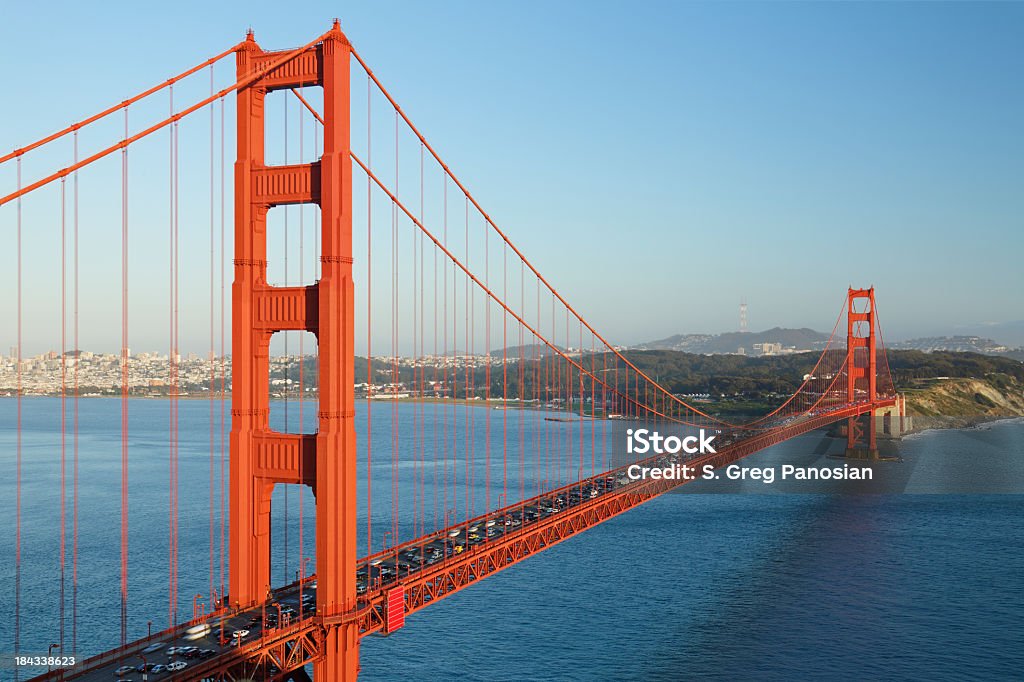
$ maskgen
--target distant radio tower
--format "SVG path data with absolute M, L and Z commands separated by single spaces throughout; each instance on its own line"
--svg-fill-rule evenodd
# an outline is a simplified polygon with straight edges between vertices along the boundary
M 747 304 L 741 301 L 739 308 L 739 330 L 742 334 L 747 332 Z

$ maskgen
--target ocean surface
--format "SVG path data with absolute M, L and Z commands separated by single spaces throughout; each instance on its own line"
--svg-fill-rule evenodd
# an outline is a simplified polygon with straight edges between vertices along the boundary
M 368 637 L 361 643 L 362 680 L 374 680 L 989 679 L 1021 679 L 1024 655 L 1024 421 L 1011 419 L 977 428 L 919 433 L 886 450 L 901 461 L 873 463 L 874 480 L 866 483 L 766 484 L 756 481 L 696 481 L 584 533 L 409 617 L 404 629 L 388 637 Z M 436 514 L 498 505 L 500 455 L 519 468 L 522 493 L 611 461 L 618 434 L 582 427 L 597 449 L 592 462 L 590 445 L 566 462 L 543 461 L 551 445 L 579 443 L 579 425 L 547 422 L 540 413 L 405 405 L 373 405 L 371 467 L 365 467 L 366 405 L 360 403 L 360 543 L 364 548 L 366 470 L 374 483 L 373 546 L 379 548 L 393 508 L 406 520 L 417 508 L 429 530 Z M 79 509 L 77 625 L 72 625 L 72 438 L 64 446 L 66 487 L 65 653 L 75 639 L 80 657 L 117 645 L 119 635 L 120 401 L 85 398 L 79 402 Z M 48 644 L 60 641 L 60 399 L 34 398 L 23 400 L 21 653 L 45 654 Z M 160 400 L 131 400 L 129 414 L 129 637 L 168 625 L 168 403 Z M 214 500 L 213 585 L 219 587 L 220 406 L 212 410 L 214 460 L 210 460 L 210 402 L 180 401 L 179 620 L 191 617 L 193 595 L 210 592 L 210 495 Z M 0 680 L 13 679 L 15 554 L 15 400 L 0 398 Z M 275 514 L 274 582 L 290 579 L 313 544 L 313 495 L 290 488 L 287 521 Z M 442 462 L 448 472 L 463 477 L 451 500 L 437 501 L 430 492 L 435 458 L 431 440 L 414 435 L 447 418 L 473 420 L 471 435 Z M 775 467 L 784 462 L 834 467 L 843 463 L 832 458 L 840 444 L 817 431 L 744 459 L 744 467 Z M 505 430 L 530 445 L 510 453 L 500 448 Z M 399 539 L 409 539 L 415 530 L 406 522 L 397 525 Z M 284 406 L 276 404 L 271 419 L 283 429 Z M 392 490 L 390 474 L 395 455 L 401 475 Z M 291 431 L 299 424 L 296 404 L 288 406 Z M 282 489 L 274 494 L 277 510 L 285 507 Z M 302 414 L 307 424 L 316 412 L 308 403 Z

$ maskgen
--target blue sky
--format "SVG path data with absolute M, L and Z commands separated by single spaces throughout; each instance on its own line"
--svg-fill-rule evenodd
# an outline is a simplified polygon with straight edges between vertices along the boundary
M 306 43 L 339 15 L 346 33 L 421 129 L 511 237 L 592 324 L 615 342 L 634 343 L 678 333 L 734 330 L 739 300 L 747 300 L 751 329 L 795 325 L 830 330 L 848 285 L 875 285 L 886 334 L 894 338 L 955 331 L 957 326 L 1024 319 L 1024 5 L 1013 3 L 483 3 L 173 3 L 158 11 L 136 3 L 57 3 L 8 3 L 0 29 L 0 60 L 7 66 L 0 118 L 0 146 L 4 151 L 33 140 L 172 75 L 234 43 L 252 26 L 264 48 L 281 48 Z M 0 239 L 10 244 L 10 218 L 0 216 Z M 197 351 L 205 344 L 201 319 L 193 332 Z M 187 324 L 182 344 L 187 350 L 193 333 Z

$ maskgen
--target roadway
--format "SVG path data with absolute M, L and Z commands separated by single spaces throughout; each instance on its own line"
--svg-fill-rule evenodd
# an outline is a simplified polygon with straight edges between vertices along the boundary
M 239 654 L 260 650 L 269 641 L 287 642 L 299 632 L 321 626 L 327 621 L 359 619 L 362 635 L 381 630 L 385 618 L 382 595 L 391 587 L 430 583 L 493 547 L 505 546 L 559 520 L 635 491 L 647 490 L 638 503 L 687 481 L 655 482 L 629 479 L 625 466 L 563 487 L 361 559 L 356 568 L 358 603 L 355 614 L 324 619 L 315 615 L 316 589 L 315 576 L 274 591 L 269 602 L 236 612 L 223 610 L 133 643 L 120 651 L 109 652 L 83 662 L 77 669 L 45 674 L 33 679 L 94 680 L 132 682 L 193 679 L 238 658 Z M 872 408 L 864 402 L 796 417 L 787 417 L 765 432 L 742 439 L 726 435 L 717 455 L 660 455 L 638 463 L 645 465 L 666 467 L 676 464 L 721 466 L 724 462 L 737 460 L 770 445 Z M 265 656 L 248 673 L 257 679 L 281 679 L 281 671 Z M 420 609 L 434 597 L 421 591 L 415 601 L 407 596 L 406 612 Z M 503 560 L 501 565 L 469 572 L 465 585 L 506 566 Z M 438 599 L 463 586 L 456 585 L 436 595 Z M 538 550 L 562 537 L 541 541 Z M 145 662 L 151 669 L 144 675 L 139 667 Z M 626 506 L 597 520 L 625 511 Z

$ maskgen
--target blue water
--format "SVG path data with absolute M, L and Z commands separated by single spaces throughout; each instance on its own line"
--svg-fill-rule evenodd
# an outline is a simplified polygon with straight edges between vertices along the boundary
M 1019 679 L 1024 658 L 1024 601 L 1021 590 L 1024 565 L 1019 526 L 1023 514 L 1019 497 L 904 496 L 878 497 L 669 495 L 618 518 L 410 618 L 405 629 L 386 639 L 366 641 L 362 654 L 366 680 L 415 679 L 431 669 L 434 679 L 676 680 L 681 679 Z
M 759 679 L 1020 679 L 1024 648 L 1024 424 L 1017 420 L 962 431 L 933 431 L 911 437 L 898 446 L 903 461 L 875 464 L 885 494 L 795 494 L 788 488 L 757 483 L 696 482 L 601 525 L 411 616 L 398 634 L 362 641 L 362 679 L 594 680 Z M 80 401 L 81 505 L 78 642 L 80 655 L 118 644 L 119 401 L 96 399 Z M 58 636 L 59 431 L 59 400 L 24 400 L 22 652 L 42 653 Z M 132 400 L 129 633 L 135 637 L 167 623 L 167 403 Z M 190 617 L 192 595 L 209 587 L 209 403 L 181 401 L 181 615 Z M 0 517 L 0 655 L 0 679 L 12 679 L 8 653 L 13 651 L 14 400 L 0 402 Z M 411 438 L 413 419 L 431 421 L 431 413 L 406 406 L 373 408 L 375 532 L 378 539 L 389 523 L 391 415 L 397 416 L 401 439 Z M 487 497 L 485 454 L 499 459 L 502 412 L 477 409 L 472 443 L 460 445 L 447 466 L 471 477 L 475 508 Z M 811 433 L 747 459 L 749 466 L 826 459 L 833 442 Z M 435 500 L 412 493 L 417 470 L 429 488 L 431 468 L 402 461 L 399 495 L 400 516 L 419 504 L 430 527 Z M 510 414 L 528 442 L 576 443 L 576 427 Z M 554 475 L 577 475 L 578 453 L 568 463 L 538 462 L 527 453 L 522 472 L 525 492 Z M 298 567 L 298 492 L 291 489 L 289 563 L 277 548 L 274 575 L 290 574 Z M 304 494 L 305 554 L 312 548 L 312 498 Z M 283 519 L 275 517 L 275 548 L 282 543 Z M 65 637 L 70 644 L 70 567 Z M 219 459 L 215 459 L 214 499 L 219 495 Z M 215 446 L 219 453 L 219 405 L 215 417 Z M 219 584 L 219 558 L 215 557 L 214 584 Z M 459 499 L 459 516 L 470 500 Z

